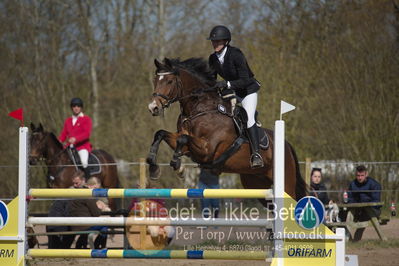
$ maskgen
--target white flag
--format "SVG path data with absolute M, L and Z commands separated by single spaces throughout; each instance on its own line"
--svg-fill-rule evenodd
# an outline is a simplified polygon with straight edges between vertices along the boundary
M 282 114 L 286 113 L 295 109 L 296 107 L 286 102 L 282 101 L 281 102 L 281 107 L 280 120 L 282 116 Z

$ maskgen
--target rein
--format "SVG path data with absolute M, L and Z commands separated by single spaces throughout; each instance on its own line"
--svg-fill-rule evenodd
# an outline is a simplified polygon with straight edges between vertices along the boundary
M 67 150 L 65 149 L 63 149 L 58 152 L 48 161 L 50 166 L 55 164 L 55 160 L 65 151 Z M 55 167 L 59 167 L 59 165 L 55 165 Z
M 216 86 L 206 88 L 202 88 L 195 90 L 189 94 L 184 96 L 179 97 L 177 92 L 176 96 L 172 98 L 163 94 L 157 93 L 155 92 L 151 95 L 154 97 L 160 97 L 166 100 L 166 104 L 161 102 L 162 108 L 167 108 L 173 103 L 177 101 L 180 101 L 184 99 L 196 96 L 200 96 L 201 94 L 211 92 L 215 92 Z M 220 111 L 217 109 L 213 109 L 211 110 L 203 111 L 193 115 L 183 118 L 181 123 L 183 124 L 187 122 L 191 121 L 201 116 L 211 113 L 216 113 Z M 176 85 L 175 89 L 179 90 L 182 86 L 181 80 L 177 77 L 176 72 L 159 72 L 161 73 L 156 73 L 156 75 L 162 77 L 168 75 L 172 75 L 170 74 L 176 75 L 175 80 L 176 78 L 177 87 Z M 183 114 L 182 117 L 184 117 Z
M 166 104 L 161 102 L 162 108 L 167 108 L 172 104 L 177 101 L 178 101 L 195 96 L 201 95 L 202 93 L 211 92 L 215 91 L 216 86 L 211 86 L 213 87 L 199 89 L 194 91 L 191 93 L 187 95 L 179 97 L 177 92 L 176 96 L 172 98 L 163 94 L 157 93 L 155 92 L 151 95 L 154 97 L 160 97 L 166 100 Z M 163 72 L 159 73 L 156 73 L 157 76 L 161 76 L 162 77 L 168 75 L 174 74 L 174 75 L 178 74 L 175 72 Z M 175 77 L 177 85 L 176 89 L 182 88 L 182 84 L 180 78 L 179 80 L 177 76 Z
M 43 160 L 46 161 L 51 165 L 50 163 L 54 162 L 54 161 L 64 150 L 65 149 L 61 149 L 60 151 L 55 154 L 55 155 L 48 159 L 44 156 L 43 155 L 38 158 L 38 160 L 43 161 Z M 45 142 L 49 136 L 49 135 L 50 134 L 46 133 L 45 137 L 43 137 L 40 141 L 38 146 L 41 147 L 43 142 Z M 31 136 L 41 134 L 38 132 L 33 132 Z
M 185 122 L 189 122 L 201 116 L 212 113 L 220 113 L 225 115 L 230 116 L 229 114 L 220 112 L 218 108 L 210 110 L 202 111 L 198 113 L 185 117 L 182 115 L 183 118 L 181 123 L 184 124 Z M 215 86 L 207 88 L 202 88 L 192 92 L 192 93 L 181 98 L 187 98 L 189 97 L 201 95 L 202 93 L 213 92 L 215 91 Z
M 54 172 L 53 175 L 56 179 L 58 176 L 65 168 L 70 167 L 70 165 L 60 165 L 50 166 L 55 164 L 55 159 L 57 159 L 62 153 L 67 152 L 68 157 L 70 158 L 76 170 L 78 170 L 76 163 L 73 158 L 74 158 L 72 154 L 68 154 L 72 152 L 71 151 L 69 147 L 66 148 L 61 150 L 53 156 L 54 157 L 50 160 L 49 161 L 48 168 L 50 169 L 52 166 L 55 170 L 55 174 Z
M 182 119 L 182 124 L 186 122 L 191 121 L 203 115 L 211 113 L 216 113 L 220 112 L 216 109 L 212 109 L 214 110 L 209 110 L 200 112 L 196 114 L 190 116 Z
M 157 97 L 157 96 L 162 98 L 166 100 L 166 103 L 161 102 L 162 106 L 162 108 L 168 108 L 170 105 L 178 100 L 177 96 L 173 98 L 172 99 L 162 94 L 158 93 L 153 93 L 152 95 L 153 97 Z

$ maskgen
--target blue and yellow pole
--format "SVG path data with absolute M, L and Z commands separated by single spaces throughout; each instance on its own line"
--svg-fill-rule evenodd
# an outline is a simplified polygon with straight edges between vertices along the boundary
M 218 251 L 204 250 L 206 251 L 198 250 L 140 250 L 100 250 L 92 249 L 94 250 L 64 249 L 30 249 L 28 252 L 28 256 L 35 258 L 125 258 L 140 259 L 144 258 L 167 259 L 212 259 L 235 260 L 266 260 L 266 253 L 262 251 Z
M 271 189 L 192 189 L 73 189 L 75 190 L 67 189 L 30 189 L 29 195 L 36 198 L 86 198 L 97 197 L 120 198 L 256 198 L 261 199 L 268 198 L 272 198 L 273 194 Z

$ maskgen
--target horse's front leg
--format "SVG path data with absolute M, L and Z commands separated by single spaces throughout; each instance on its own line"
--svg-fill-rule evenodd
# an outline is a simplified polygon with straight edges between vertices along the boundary
M 156 161 L 157 155 L 161 141 L 163 140 L 174 150 L 175 150 L 176 144 L 176 140 L 179 135 L 178 133 L 172 133 L 164 130 L 160 130 L 155 133 L 153 142 L 151 146 L 149 154 L 146 160 L 149 165 L 150 178 L 153 179 L 158 179 L 160 176 L 160 171 L 159 166 L 158 166 Z
M 181 170 L 181 161 L 180 157 L 183 156 L 183 148 L 187 149 L 187 145 L 190 139 L 190 136 L 188 135 L 182 134 L 184 135 L 180 135 L 176 140 L 176 147 L 174 152 L 173 157 L 170 163 L 170 166 L 173 167 L 174 170 Z

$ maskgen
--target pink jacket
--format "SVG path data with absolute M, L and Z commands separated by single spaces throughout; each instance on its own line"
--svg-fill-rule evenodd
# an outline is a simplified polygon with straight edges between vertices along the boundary
M 91 134 L 92 126 L 92 122 L 90 116 L 84 115 L 80 117 L 79 116 L 74 126 L 72 124 L 72 117 L 69 117 L 65 120 L 63 129 L 59 137 L 59 139 L 62 143 L 68 139 L 66 138 L 74 137 L 76 138 L 75 147 L 78 150 L 87 149 L 90 153 L 92 150 L 92 146 L 89 140 Z

